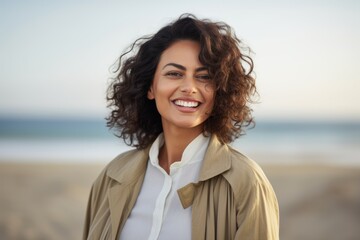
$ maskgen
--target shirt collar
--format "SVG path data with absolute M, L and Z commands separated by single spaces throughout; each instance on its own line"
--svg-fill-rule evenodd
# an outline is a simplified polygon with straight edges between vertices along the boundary
M 188 164 L 196 162 L 201 161 L 204 159 L 205 153 L 209 143 L 210 139 L 210 137 L 205 136 L 201 132 L 196 138 L 191 141 L 185 149 L 182 155 L 181 160 L 181 161 L 174 163 L 177 168 L 184 166 Z M 154 142 L 151 147 L 149 152 L 149 156 L 151 164 L 155 166 L 159 166 L 159 162 L 158 157 L 160 148 L 163 146 L 164 142 L 164 137 L 163 133 L 161 133 Z

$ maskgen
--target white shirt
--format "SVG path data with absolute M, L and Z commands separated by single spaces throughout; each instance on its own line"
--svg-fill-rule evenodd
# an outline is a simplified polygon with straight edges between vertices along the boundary
M 191 207 L 184 209 L 177 194 L 178 189 L 192 182 L 197 182 L 202 163 L 209 141 L 210 137 L 204 137 L 202 133 L 190 143 L 185 149 L 182 155 L 181 161 L 173 163 L 170 167 L 170 171 L 168 175 L 164 169 L 160 167 L 158 158 L 159 150 L 164 143 L 163 134 L 160 134 L 150 148 L 149 159 L 142 187 L 134 207 L 124 226 L 119 238 L 122 240 L 141 240 L 145 239 L 152 240 L 162 240 L 191 239 Z

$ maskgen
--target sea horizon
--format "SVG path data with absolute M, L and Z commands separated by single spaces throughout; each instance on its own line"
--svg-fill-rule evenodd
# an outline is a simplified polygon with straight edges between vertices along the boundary
M 115 136 L 113 132 L 106 127 L 106 120 L 97 118 L 64 118 L 60 119 L 0 117 L 0 162 L 16 162 L 67 163 L 71 162 L 78 163 L 105 163 L 110 161 L 119 154 L 130 149 L 123 141 Z M 268 119 L 257 121 L 254 129 L 247 129 L 246 134 L 234 141 L 231 145 L 243 153 L 250 156 L 269 156 L 268 159 L 259 162 L 264 163 L 283 163 L 292 164 L 307 163 L 306 156 L 318 156 L 318 163 L 323 163 L 339 165 L 360 165 L 360 122 L 351 120 L 303 120 L 299 121 L 289 120 L 278 120 Z M 281 161 L 271 156 L 284 156 Z

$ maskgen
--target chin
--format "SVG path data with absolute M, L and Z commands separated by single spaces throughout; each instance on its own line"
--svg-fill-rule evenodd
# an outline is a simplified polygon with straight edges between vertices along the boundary
M 186 122 L 183 122 L 175 124 L 177 127 L 187 129 L 194 129 L 199 128 L 203 129 L 203 123 Z

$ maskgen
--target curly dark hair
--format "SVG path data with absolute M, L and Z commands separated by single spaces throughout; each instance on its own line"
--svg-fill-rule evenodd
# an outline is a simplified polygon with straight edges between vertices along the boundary
M 237 37 L 230 26 L 222 22 L 213 22 L 207 19 L 200 20 L 190 14 L 183 14 L 174 22 L 160 29 L 155 35 L 139 38 L 131 45 L 127 51 L 120 56 L 114 71 L 115 75 L 107 91 L 108 106 L 111 110 L 110 115 L 106 118 L 108 127 L 115 128 L 117 136 L 124 139 L 125 143 L 140 149 L 145 148 L 151 144 L 163 130 L 160 115 L 156 107 L 155 102 L 147 98 L 147 93 L 151 85 L 161 55 L 170 45 L 179 40 L 193 40 L 200 43 L 199 61 L 209 69 L 210 76 L 215 86 L 215 97 L 214 106 L 211 114 L 204 124 L 204 133 L 215 134 L 222 143 L 229 143 L 244 133 L 244 128 L 254 123 L 249 104 L 253 103 L 252 98 L 256 93 L 255 79 L 253 75 L 253 60 L 242 52 L 251 52 Z

